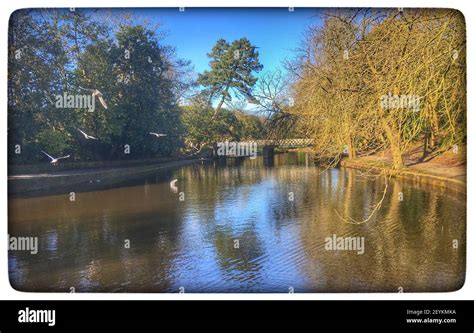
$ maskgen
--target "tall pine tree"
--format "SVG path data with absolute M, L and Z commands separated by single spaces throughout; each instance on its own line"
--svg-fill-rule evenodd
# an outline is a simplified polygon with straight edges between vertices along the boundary
M 259 54 L 255 46 L 253 46 L 247 38 L 242 38 L 234 41 L 230 44 L 223 39 L 219 39 L 208 56 L 211 59 L 209 64 L 211 69 L 199 75 L 198 79 L 198 83 L 204 86 L 212 99 L 219 98 L 219 103 L 216 108 L 214 115 L 215 117 L 225 102 L 232 100 L 231 91 L 239 95 L 246 97 L 251 96 L 251 91 L 257 80 L 253 75 L 254 72 L 259 72 L 263 67 L 259 61 Z

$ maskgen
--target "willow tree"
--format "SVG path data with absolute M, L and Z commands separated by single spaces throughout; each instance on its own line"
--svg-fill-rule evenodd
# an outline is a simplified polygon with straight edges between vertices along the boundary
M 301 116 L 303 125 L 310 136 L 314 138 L 316 152 L 321 160 L 338 161 L 344 152 L 352 158 L 356 157 L 356 149 L 362 149 L 363 140 L 372 128 L 367 120 L 366 113 L 360 112 L 364 105 L 363 97 L 366 92 L 366 88 L 363 82 L 363 70 L 360 66 L 360 60 L 357 54 L 358 41 L 366 36 L 368 23 L 365 17 L 368 12 L 357 11 L 355 16 L 353 11 L 338 11 L 327 12 L 323 17 L 323 25 L 310 28 L 304 42 L 303 56 L 299 59 L 298 78 L 294 86 L 295 94 L 295 105 L 294 112 Z
M 466 72 L 462 61 L 464 54 L 464 22 L 458 12 L 450 10 L 408 10 L 404 12 L 389 11 L 386 19 L 373 28 L 362 48 L 369 71 L 367 85 L 371 87 L 372 93 L 367 102 L 376 110 L 374 117 L 383 129 L 390 148 L 394 169 L 404 167 L 403 155 L 412 144 L 421 141 L 424 135 L 429 134 L 433 151 L 441 148 L 441 141 L 448 139 L 449 147 L 456 143 L 456 138 L 463 138 L 465 123 L 463 116 L 465 112 L 465 87 L 462 82 Z M 380 99 L 388 95 L 393 99 L 393 103 L 384 106 Z M 403 97 L 418 101 L 417 105 L 408 105 L 402 101 Z M 452 106 L 446 101 L 453 101 Z M 448 82 L 449 78 L 454 81 Z
M 463 17 L 459 12 L 451 10 L 358 10 L 328 11 L 323 18 L 323 24 L 309 30 L 302 49 L 303 54 L 293 68 L 296 78 L 294 88 L 296 96 L 294 112 L 298 115 L 300 122 L 315 139 L 315 151 L 319 157 L 339 160 L 342 145 L 350 157 L 390 150 L 391 164 L 396 170 L 404 167 L 404 153 L 420 142 L 429 138 L 431 154 L 439 153 L 458 143 L 465 143 L 465 29 Z

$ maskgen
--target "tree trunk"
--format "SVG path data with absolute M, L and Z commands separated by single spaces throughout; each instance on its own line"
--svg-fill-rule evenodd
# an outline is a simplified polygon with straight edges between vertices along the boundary
M 349 159 L 353 159 L 356 158 L 356 152 L 353 141 L 353 138 L 350 138 L 349 140 L 348 151 L 348 155 Z
M 214 113 L 214 117 L 215 117 L 222 107 L 223 104 L 225 100 L 225 96 L 223 96 L 216 109 Z
M 428 153 L 428 137 L 430 134 L 430 132 L 426 131 L 425 130 L 424 140 L 423 153 L 422 160 L 427 157 Z
M 382 125 L 385 132 L 389 141 L 391 151 L 392 155 L 392 164 L 395 169 L 400 169 L 404 168 L 404 166 L 401 149 L 400 148 L 400 144 L 398 135 L 391 127 L 384 118 L 382 121 Z
M 230 85 L 227 85 L 227 86 L 224 91 L 224 93 L 221 100 L 218 105 L 214 113 L 213 118 L 214 119 L 217 115 L 217 114 L 220 110 L 222 107 L 228 92 Z

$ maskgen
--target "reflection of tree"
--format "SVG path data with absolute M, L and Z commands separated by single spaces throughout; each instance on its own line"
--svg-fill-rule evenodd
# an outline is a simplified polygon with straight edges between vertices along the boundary
M 21 289 L 28 289 L 52 291 L 66 291 L 71 287 L 75 287 L 77 291 L 97 290 L 106 291 L 118 290 L 139 291 L 162 290 L 168 288 L 170 282 L 167 275 L 175 252 L 169 250 L 177 243 L 180 220 L 175 195 L 171 193 L 167 183 L 147 185 L 147 193 L 144 186 L 120 188 L 109 191 L 78 193 L 75 202 L 70 202 L 67 195 L 34 198 L 14 201 L 14 222 L 11 230 L 19 234 L 36 235 L 40 236 L 40 251 L 36 256 L 19 258 L 25 260 L 25 283 Z M 51 248 L 48 236 L 52 232 L 56 233 L 56 246 Z M 128 250 L 124 246 L 124 239 L 130 240 L 131 246 Z
M 267 156 L 263 157 L 264 166 L 267 167 L 273 167 L 274 165 L 274 157 L 275 156 L 271 155 L 267 157 L 265 157 Z
M 188 291 L 209 281 L 232 290 L 264 288 L 274 281 L 269 276 L 278 276 L 278 283 L 292 283 L 301 291 L 397 291 L 398 286 L 407 291 L 449 290 L 459 286 L 465 271 L 465 199 L 451 192 L 392 179 L 384 204 L 369 223 L 358 225 L 343 223 L 335 214 L 336 209 L 350 216 L 363 217 L 378 200 L 383 189 L 383 180 L 361 177 L 355 170 L 337 169 L 322 173 L 312 167 L 306 167 L 304 154 L 289 161 L 283 155 L 275 155 L 273 167 L 265 167 L 261 158 L 254 160 L 247 159 L 237 168 L 231 158 L 223 165 L 194 165 L 157 175 L 143 182 L 141 186 L 132 186 L 106 191 L 78 193 L 74 203 L 70 202 L 67 195 L 11 200 L 9 204 L 9 235 L 39 235 L 41 252 L 34 256 L 20 252 L 10 253 L 9 268 L 17 287 L 23 290 L 45 290 L 66 291 L 73 285 L 77 290 L 132 291 L 175 291 L 177 285 L 184 285 Z M 365 254 L 360 255 L 350 252 L 324 250 L 325 238 L 333 236 L 365 236 Z M 179 194 L 170 191 L 168 180 L 177 178 L 179 191 L 186 194 L 185 202 L 178 201 Z M 452 249 L 453 238 L 459 240 L 459 249 Z M 124 239 L 130 239 L 131 249 L 124 249 Z M 240 249 L 233 248 L 235 239 L 239 240 Z M 289 201 L 288 192 L 294 192 L 294 201 Z M 398 192 L 403 192 L 403 201 L 398 200 Z
M 371 180 L 356 176 L 354 170 L 343 170 L 338 176 L 337 186 L 328 186 L 334 183 L 334 178 L 328 173 L 324 173 L 312 180 L 314 186 L 308 189 L 308 196 L 312 204 L 306 213 L 314 216 L 314 223 L 304 223 L 300 231 L 303 244 L 308 261 L 304 269 L 311 281 L 312 291 L 389 291 L 396 292 L 400 286 L 406 291 L 418 291 L 451 290 L 459 286 L 464 275 L 465 263 L 464 248 L 460 247 L 457 251 L 452 249 L 452 239 L 464 239 L 464 224 L 455 222 L 463 220 L 464 210 L 460 216 L 455 214 L 462 200 L 456 196 L 443 196 L 438 189 L 434 191 L 398 180 L 391 180 L 385 203 L 371 222 L 363 225 L 352 225 L 344 223 L 334 214 L 334 206 L 344 213 L 354 216 L 368 210 L 378 199 L 383 188 L 381 180 Z M 325 251 L 325 237 L 331 237 L 333 233 L 339 236 L 365 236 L 365 254 L 359 255 L 349 251 Z M 399 192 L 403 192 L 403 201 L 399 201 Z

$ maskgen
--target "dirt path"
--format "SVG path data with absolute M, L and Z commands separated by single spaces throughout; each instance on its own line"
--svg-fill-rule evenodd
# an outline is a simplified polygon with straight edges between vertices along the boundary
M 460 181 L 466 182 L 466 164 L 448 164 L 442 159 L 435 159 L 437 158 L 423 162 L 413 161 L 411 160 L 405 161 L 406 165 L 406 169 L 416 171 L 423 174 L 429 174 L 437 176 L 442 177 L 459 180 Z M 355 161 L 362 163 L 372 164 L 377 163 L 383 163 L 389 165 L 391 164 L 391 159 L 386 156 L 369 156 L 356 159 Z
M 465 149 L 461 152 L 448 151 L 440 155 L 434 156 L 423 156 L 423 150 L 421 146 L 416 146 L 404 154 L 403 158 L 406 168 L 393 173 L 394 176 L 416 182 L 434 185 L 454 190 L 462 193 L 466 193 L 466 169 Z M 346 159 L 341 162 L 341 166 L 349 168 L 369 170 L 371 169 L 376 172 L 380 172 L 385 169 L 390 169 L 392 161 L 390 153 L 381 153 L 379 154 L 356 158 L 357 159 Z

